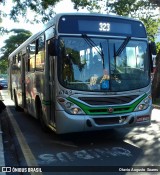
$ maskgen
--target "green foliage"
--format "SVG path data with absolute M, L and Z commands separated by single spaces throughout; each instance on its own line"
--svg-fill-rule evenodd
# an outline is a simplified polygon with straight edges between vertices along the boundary
M 140 20 L 143 22 L 146 28 L 149 40 L 154 40 L 154 36 L 157 34 L 158 28 L 160 24 L 160 19 L 157 18 L 158 14 L 156 14 L 154 13 L 157 7 L 158 6 L 150 2 L 150 0 L 143 0 L 145 1 L 139 0 L 140 1 L 134 0 L 129 0 L 131 1 L 125 0 L 120 0 L 113 2 L 109 2 L 108 5 L 110 9 L 110 12 L 114 13 L 118 15 L 124 16 L 128 16 L 139 19 Z
M 8 33 L 8 30 L 3 27 L 0 27 L 0 35 L 2 35 Z
M 14 29 L 9 32 L 14 33 L 13 35 L 8 38 L 8 39 L 4 41 L 5 45 L 6 46 L 2 47 L 2 52 L 3 50 L 4 55 L 8 56 L 9 54 L 19 46 L 30 36 L 31 36 L 31 32 L 27 30 L 21 29 Z
M 12 34 L 8 39 L 4 41 L 5 45 L 1 48 L 1 52 L 2 56 L 0 58 L 0 67 L 1 73 L 6 73 L 7 68 L 8 64 L 8 58 L 9 54 L 10 54 L 19 46 L 27 39 L 31 36 L 32 33 L 30 31 L 22 29 L 14 29 L 9 32 Z
M 158 27 L 160 26 L 160 19 L 155 19 L 151 17 L 145 17 L 147 18 L 142 18 L 139 20 L 143 21 L 144 24 L 146 28 L 149 40 L 154 41 L 155 41 L 154 35 L 155 36 L 156 35 L 158 31 Z
M 70 0 L 74 3 L 74 8 L 78 10 L 80 8 L 86 8 L 91 12 L 95 11 L 99 13 L 102 7 L 101 3 L 105 4 L 107 10 L 107 8 L 108 8 L 110 12 L 118 14 L 118 15 L 127 16 L 129 15 L 134 17 L 139 18 L 145 13 L 145 15 L 154 15 L 149 13 L 149 10 L 155 8 L 159 5 L 160 7 L 160 1 L 158 0 L 107 0 Z M 14 21 L 17 21 L 19 16 L 21 16 L 25 17 L 28 12 L 29 14 L 29 10 L 33 11 L 35 12 L 34 21 L 37 22 L 42 21 L 40 22 L 45 22 L 52 18 L 55 14 L 54 10 L 53 10 L 55 5 L 62 0 L 26 0 L 13 0 L 14 4 L 13 8 L 11 9 L 10 16 Z
M 6 17 L 6 15 L 0 8 L 0 24 L 2 23 L 2 18 Z M 5 33 L 7 33 L 7 31 L 4 27 L 0 25 L 0 34 L 1 35 Z M 1 0 L 0 2 L 0 6 L 2 2 L 4 6 L 5 4 L 3 0 Z
M 155 6 L 159 6 L 160 8 L 160 1 L 158 0 L 150 0 L 151 3 L 157 5 Z
M 74 3 L 74 8 L 78 10 L 80 8 L 86 8 L 91 12 L 100 12 L 101 8 L 105 8 L 103 7 L 102 6 L 102 1 L 104 5 L 108 12 L 123 16 L 128 16 L 139 19 L 143 21 L 146 27 L 148 35 L 154 35 L 157 33 L 157 29 L 160 21 L 155 19 L 154 11 L 160 4 L 160 0 L 129 0 L 131 1 L 125 0 L 70 0 Z M 45 22 L 47 21 L 55 15 L 54 10 L 53 12 L 54 7 L 57 3 L 61 1 L 62 0 L 38 0 L 40 1 L 34 0 L 13 0 L 14 4 L 13 8 L 11 9 L 10 16 L 14 21 L 17 21 L 19 15 L 20 16 L 26 16 L 26 14 L 30 12 L 27 10 L 31 10 L 35 12 L 36 12 L 34 18 L 33 18 L 35 22 L 39 22 L 40 21 Z M 5 30 L 1 26 L 0 31 L 1 34 L 5 32 Z M 0 12 L 1 16 L 5 16 L 6 14 L 1 11 Z M 28 22 L 28 19 L 25 20 Z
M 1 60 L 0 61 L 0 74 L 7 74 L 8 62 L 8 60 L 3 60 L 5 59 Z
M 160 42 L 158 42 L 156 43 L 157 53 L 160 53 Z
M 40 1 L 34 0 L 17 0 L 13 0 L 14 4 L 14 6 L 11 11 L 10 14 L 12 20 L 17 21 L 18 18 L 16 17 L 21 16 L 26 16 L 26 14 L 30 12 L 27 11 L 30 10 L 36 12 L 34 17 L 34 21 L 38 23 L 40 19 L 40 21 L 45 22 L 47 21 L 55 15 L 53 8 L 56 4 L 56 3 L 60 1 L 61 0 L 44 0 Z M 41 16 L 41 18 L 38 17 Z
M 74 5 L 74 9 L 75 9 L 79 10 L 79 8 L 83 8 L 81 9 L 86 8 L 91 12 L 93 12 L 95 10 L 100 12 L 101 7 L 98 5 L 97 1 L 93 1 L 83 0 L 70 0 L 72 1 Z
M 113 4 L 112 2 L 108 4 L 109 7 L 111 12 L 114 13 L 118 14 L 116 15 L 128 16 L 130 13 L 138 10 L 137 7 L 136 3 L 135 5 L 136 1 L 137 0 L 132 0 L 128 1 L 124 0 L 119 0 L 121 1 L 115 1 Z
M 154 10 L 158 7 L 157 6 L 149 2 L 149 0 L 143 0 L 145 1 L 139 0 L 140 1 L 136 0 L 129 0 L 131 1 L 125 0 L 117 0 L 119 1 L 109 2 L 108 5 L 109 7 L 111 12 L 117 14 L 117 15 L 126 16 L 130 16 L 134 18 L 139 18 L 151 16 L 155 16 L 153 14 Z

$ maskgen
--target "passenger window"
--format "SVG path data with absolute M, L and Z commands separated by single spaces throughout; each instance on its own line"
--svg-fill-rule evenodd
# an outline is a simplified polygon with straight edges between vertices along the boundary
M 22 69 L 21 68 L 21 54 L 19 52 L 18 57 L 18 68 Z
M 13 59 L 13 64 L 16 64 L 16 56 L 14 56 Z
M 35 69 L 35 56 L 36 46 L 36 42 L 35 41 L 33 42 L 29 45 L 29 71 L 34 71 Z
M 36 52 L 36 70 L 38 70 L 43 71 L 44 69 L 45 55 L 45 42 L 44 35 L 41 35 L 37 41 L 36 42 L 37 46 L 35 47 L 37 47 Z

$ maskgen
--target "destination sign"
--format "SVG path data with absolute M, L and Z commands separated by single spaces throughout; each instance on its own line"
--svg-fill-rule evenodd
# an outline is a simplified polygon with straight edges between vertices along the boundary
M 73 15 L 75 16 L 69 15 L 65 15 L 59 18 L 58 31 L 59 33 L 76 34 L 85 34 L 106 35 L 125 36 L 130 36 L 137 37 L 146 38 L 146 32 L 144 26 L 140 21 L 132 20 L 125 18 L 121 18 L 114 16 L 116 17 L 110 16 L 112 17 L 106 16 L 100 16 L 80 15 Z

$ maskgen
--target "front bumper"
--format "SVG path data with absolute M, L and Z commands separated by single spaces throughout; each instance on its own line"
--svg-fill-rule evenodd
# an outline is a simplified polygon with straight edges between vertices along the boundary
M 113 128 L 122 127 L 130 127 L 137 126 L 150 125 L 151 123 L 151 112 L 152 108 L 151 106 L 146 109 L 146 110 L 135 112 L 123 114 L 109 115 L 71 115 L 69 114 L 64 111 L 56 111 L 55 116 L 56 114 L 56 132 L 60 134 L 63 133 L 79 132 L 88 131 L 101 130 Z

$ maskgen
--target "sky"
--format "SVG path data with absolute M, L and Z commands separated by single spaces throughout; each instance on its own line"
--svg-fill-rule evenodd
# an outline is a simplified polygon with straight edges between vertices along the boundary
M 33 33 L 36 33 L 38 28 L 43 26 L 43 24 L 36 24 L 32 25 L 28 23 L 25 23 L 23 17 L 21 20 L 21 25 L 20 27 L 19 23 L 15 23 L 14 21 L 9 19 L 10 18 L 5 18 L 2 23 L 1 25 L 9 29 L 16 28 L 24 28 L 29 30 Z M 69 12 L 75 12 L 77 11 L 73 9 L 73 3 L 69 0 L 63 0 L 59 3 L 57 3 L 56 8 L 55 6 L 54 10 L 56 13 Z M 11 8 L 12 0 L 6 0 L 6 2 L 5 6 L 0 5 L 0 9 L 3 8 L 3 11 L 9 12 Z M 30 16 L 27 16 L 27 18 L 30 18 Z M 66 5 L 67 3 L 67 7 L 66 9 Z M 86 9 L 85 11 L 87 12 Z
M 30 30 L 33 34 L 39 31 L 41 27 L 45 24 L 33 24 L 25 23 L 24 20 L 26 19 L 20 19 L 20 23 L 16 23 L 12 20 L 8 19 L 10 18 L 5 18 L 0 25 L 9 30 L 17 28 L 22 28 L 28 30 Z M 73 3 L 69 0 L 63 0 L 56 4 L 54 10 L 56 13 L 69 12 L 77 12 L 77 11 L 73 9 Z M 12 0 L 5 0 L 5 6 L 0 5 L 0 10 L 3 9 L 3 11 L 8 12 L 8 14 L 10 10 L 12 5 Z M 1 41 L 3 41 L 9 37 L 10 36 L 6 35 L 4 36 L 0 36 L 0 48 L 5 44 Z M 78 12 L 88 12 L 88 11 L 84 9 L 83 11 L 82 9 Z M 32 16 L 31 12 L 29 16 L 26 16 L 26 18 L 30 18 Z
M 41 24 L 37 24 L 31 25 L 28 23 L 24 23 L 24 19 L 21 19 L 21 21 L 22 25 L 20 27 L 19 23 L 14 23 L 14 21 L 10 20 L 8 19 L 10 18 L 5 18 L 2 23 L 3 26 L 8 28 L 9 29 L 23 27 L 23 28 L 31 30 L 31 32 L 35 33 L 36 32 L 37 32 L 37 27 L 38 27 L 41 26 L 43 25 Z M 57 4 L 54 9 L 54 10 L 56 13 L 69 12 L 75 12 L 77 11 L 73 9 L 73 3 L 69 0 L 64 0 L 60 1 L 60 3 L 57 3 Z M 5 6 L 0 6 L 0 8 L 3 8 L 3 11 L 9 12 L 11 8 L 12 4 L 12 0 L 6 0 L 6 2 Z M 30 18 L 32 15 L 31 13 L 30 16 L 26 16 L 26 18 Z M 36 27 L 34 26 L 38 26 Z
M 9 30 L 17 28 L 22 28 L 28 30 L 30 30 L 33 34 L 37 32 L 41 29 L 44 24 L 33 24 L 25 23 L 24 20 L 26 19 L 22 18 L 20 21 L 20 23 L 16 23 L 12 20 L 8 19 L 10 18 L 6 18 L 2 20 L 4 21 L 0 25 L 8 29 Z M 77 12 L 74 8 L 73 10 L 73 2 L 72 4 L 71 0 L 62 0 L 58 3 L 57 3 L 54 9 L 54 10 L 56 13 L 69 12 Z M 8 14 L 10 10 L 12 5 L 12 0 L 5 0 L 6 3 L 5 6 L 0 5 L 0 10 L 3 9 L 3 11 L 8 12 Z M 0 48 L 5 44 L 2 42 L 10 36 L 6 35 L 4 36 L 0 36 Z M 85 9 L 82 9 L 78 11 L 79 12 L 89 12 Z M 29 13 L 29 15 L 25 17 L 28 18 L 30 18 L 32 15 L 32 13 Z

